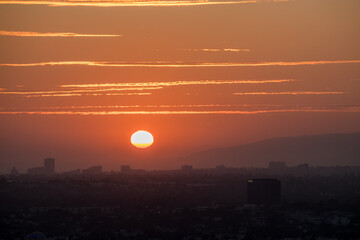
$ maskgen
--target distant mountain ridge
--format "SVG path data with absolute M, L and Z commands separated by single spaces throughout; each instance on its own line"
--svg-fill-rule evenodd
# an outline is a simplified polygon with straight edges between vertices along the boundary
M 186 163 L 191 164 L 195 167 L 214 167 L 221 164 L 231 167 L 266 167 L 270 161 L 282 161 L 286 162 L 288 166 L 292 166 L 303 163 L 308 163 L 312 166 L 325 166 L 346 165 L 351 166 L 356 165 L 360 165 L 360 133 L 350 133 L 348 134 L 310 135 L 295 137 L 288 137 L 268 139 L 253 143 L 243 145 L 210 150 L 196 153 L 190 155 L 179 159 L 181 163 Z

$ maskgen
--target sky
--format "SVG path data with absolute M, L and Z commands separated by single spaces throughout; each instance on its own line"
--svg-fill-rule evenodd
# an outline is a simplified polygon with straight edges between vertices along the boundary
M 30 167 L 41 166 L 44 157 L 55 157 L 57 172 L 100 165 L 106 170 L 118 171 L 124 163 L 136 168 L 162 169 L 179 167 L 158 159 L 170 159 L 209 149 L 240 145 L 269 138 L 320 134 L 360 132 L 360 0 L 290 0 L 166 1 L 86 1 L 0 0 L 0 172 L 8 172 L 13 166 L 24 173 Z M 145 149 L 136 149 L 130 142 L 130 135 L 138 130 L 147 130 L 154 135 L 154 145 Z

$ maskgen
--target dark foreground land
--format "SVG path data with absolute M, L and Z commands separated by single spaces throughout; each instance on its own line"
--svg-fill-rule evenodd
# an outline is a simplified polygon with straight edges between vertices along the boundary
M 0 239 L 167 239 L 201 239 L 205 240 L 216 239 L 360 239 L 360 173 L 343 173 L 327 175 L 314 174 L 298 176 L 290 175 L 282 176 L 248 170 L 226 172 L 204 171 L 184 173 L 178 172 L 155 172 L 136 174 L 109 173 L 93 176 L 75 175 L 71 176 L 59 175 L 47 177 L 23 175 L 17 176 L 1 176 L 0 181 Z M 265 205 L 257 206 L 246 204 L 246 184 L 248 179 L 255 177 L 276 177 L 282 181 L 282 203 L 277 205 Z

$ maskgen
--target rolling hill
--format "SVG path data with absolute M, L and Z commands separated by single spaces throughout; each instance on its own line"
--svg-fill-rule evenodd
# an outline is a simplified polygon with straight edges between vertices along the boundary
M 282 161 L 286 162 L 288 166 L 291 166 L 303 163 L 308 163 L 313 166 L 360 165 L 360 133 L 351 133 L 349 134 L 339 134 L 317 135 L 268 139 L 261 141 L 244 145 L 215 149 L 196 153 L 176 160 L 181 164 L 191 164 L 195 167 L 213 167 L 217 165 L 223 164 L 230 167 L 266 167 L 270 161 Z

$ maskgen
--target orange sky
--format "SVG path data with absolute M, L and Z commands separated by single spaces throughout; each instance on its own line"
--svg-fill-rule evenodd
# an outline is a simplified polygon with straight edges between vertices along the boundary
M 211 148 L 237 145 L 273 137 L 360 131 L 360 4 L 359 0 L 223 1 L 40 1 L 0 1 L 0 172 L 5 172 L 13 166 L 23 171 L 30 167 L 40 165 L 44 157 L 56 157 L 59 171 L 88 167 L 95 164 L 102 165 L 108 170 L 118 170 L 123 163 L 142 168 L 174 168 L 178 166 L 160 164 L 159 158 L 176 157 Z M 140 129 L 152 132 L 155 139 L 153 146 L 144 150 L 135 149 L 130 143 L 131 134 Z

